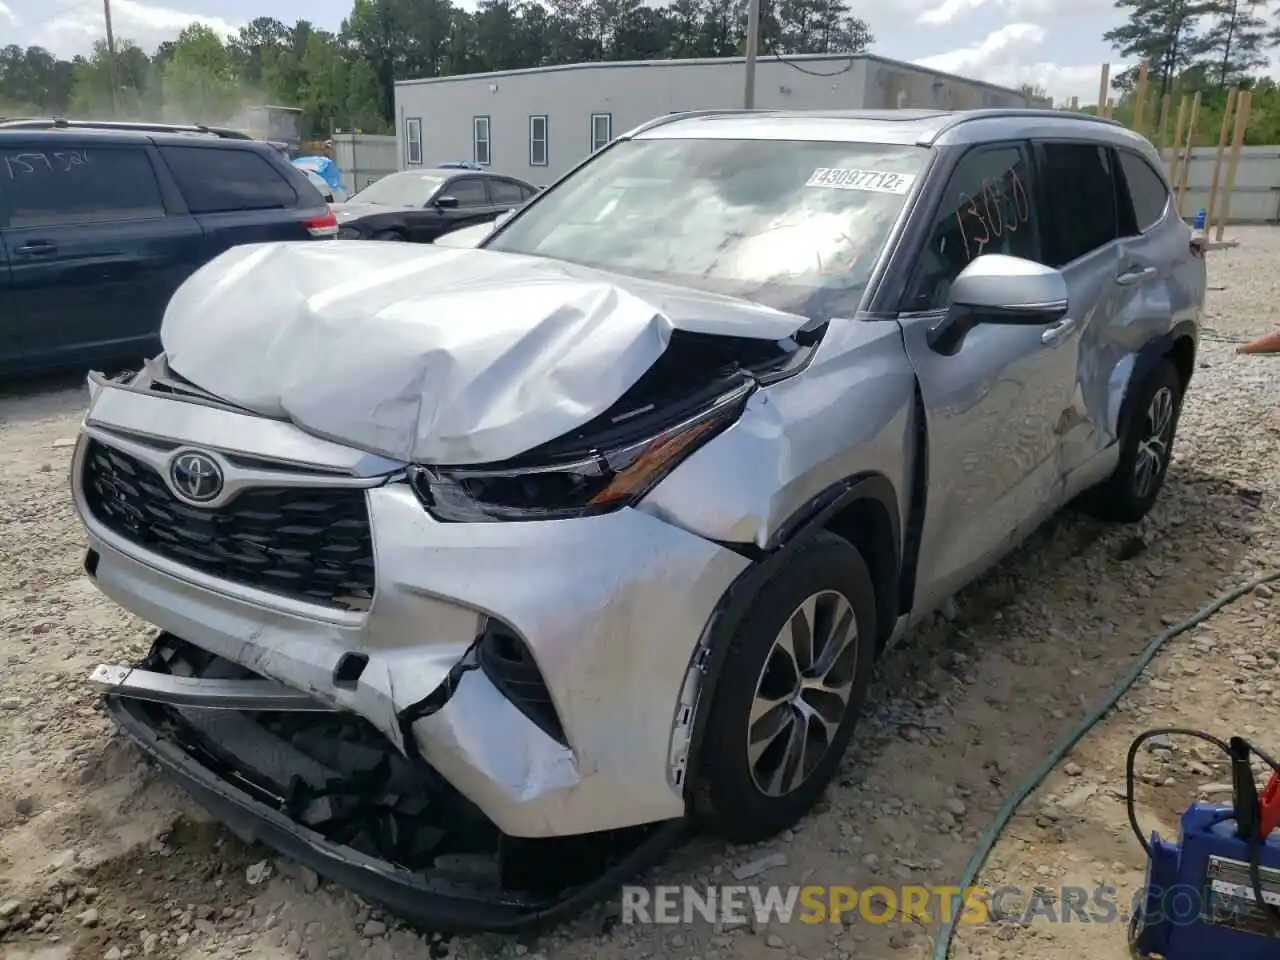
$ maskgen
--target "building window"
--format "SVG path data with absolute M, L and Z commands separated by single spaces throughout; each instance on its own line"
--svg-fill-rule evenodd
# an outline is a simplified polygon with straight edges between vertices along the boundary
M 529 166 L 548 166 L 548 119 L 546 115 L 531 115 L 529 119 Z
M 605 113 L 591 114 L 591 151 L 595 152 L 608 144 L 612 140 L 611 129 L 611 114 Z
M 422 143 L 421 118 L 406 118 L 405 123 L 405 156 L 407 165 L 422 165 Z
M 491 159 L 490 118 L 486 116 L 475 116 L 473 120 L 473 162 L 484 167 L 490 165 Z

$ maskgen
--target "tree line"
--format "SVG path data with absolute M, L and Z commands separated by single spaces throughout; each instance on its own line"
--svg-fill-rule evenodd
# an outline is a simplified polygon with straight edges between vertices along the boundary
M 1143 109 L 1144 125 L 1154 141 L 1159 139 L 1156 129 L 1165 95 L 1171 100 L 1165 139 L 1171 142 L 1180 101 L 1183 95 L 1201 94 L 1193 141 L 1200 146 L 1217 142 L 1231 87 L 1251 88 L 1252 98 L 1246 145 L 1280 144 L 1280 89 L 1273 78 L 1257 75 L 1268 63 L 1268 53 L 1280 45 L 1280 27 L 1268 20 L 1267 4 L 1250 0 L 1116 0 L 1115 7 L 1125 14 L 1125 22 L 1103 36 L 1124 57 L 1135 63 L 1148 63 L 1148 102 Z M 1135 65 L 1113 77 L 1112 86 L 1121 94 L 1113 116 L 1128 126 L 1135 112 L 1139 69 Z
M 103 40 L 89 54 L 64 61 L 39 47 L 0 47 L 0 116 L 59 115 L 100 118 L 115 116 L 213 123 L 226 122 L 240 107 L 256 102 L 302 107 L 304 138 L 323 138 L 336 129 L 391 132 L 395 80 L 581 62 L 731 56 L 743 52 L 745 36 L 745 0 L 675 0 L 667 6 L 651 7 L 634 0 L 481 0 L 473 13 L 448 0 L 358 0 L 336 34 L 301 20 L 291 26 L 268 16 L 255 19 L 226 41 L 205 26 L 193 25 L 150 52 L 125 37 L 117 41 L 114 65 Z M 760 44 L 763 54 L 858 53 L 873 41 L 866 23 L 851 14 L 844 0 L 761 0 Z
M 464 10 L 449 0 L 358 0 L 337 32 L 327 32 L 302 19 L 291 26 L 269 17 L 256 18 L 227 40 L 196 24 L 151 52 L 122 37 L 113 62 L 101 40 L 89 54 L 63 61 L 40 47 L 0 47 L 0 116 L 60 115 L 225 122 L 246 104 L 263 102 L 302 107 L 305 138 L 325 138 L 334 130 L 392 131 L 395 80 L 594 61 L 731 56 L 744 51 L 746 0 L 672 0 L 665 6 L 646 6 L 639 0 L 480 0 L 477 10 Z M 1114 0 L 1126 21 L 1103 36 L 1130 64 L 1146 60 L 1153 103 L 1144 112 L 1154 119 L 1162 97 L 1201 92 L 1196 138 L 1215 138 L 1230 86 L 1252 86 L 1253 98 L 1247 143 L 1280 143 L 1280 93 L 1272 80 L 1256 76 L 1280 41 L 1280 28 L 1269 21 L 1266 3 L 1252 0 Z M 873 41 L 866 23 L 851 14 L 845 0 L 761 0 L 761 54 L 862 53 Z M 1119 96 L 1116 117 L 1131 117 L 1138 70 L 1133 66 L 1112 79 Z

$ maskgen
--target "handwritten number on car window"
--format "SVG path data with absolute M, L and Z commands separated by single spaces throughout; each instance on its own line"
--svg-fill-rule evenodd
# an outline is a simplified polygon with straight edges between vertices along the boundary
M 34 175 L 40 172 L 59 173 L 68 173 L 74 169 L 88 164 L 88 157 L 85 151 L 60 152 L 50 154 L 43 152 L 32 152 L 7 155 L 5 159 L 5 166 L 10 180 L 15 180 L 22 176 Z
M 1000 238 L 1006 232 L 1013 233 L 1029 220 L 1030 209 L 1026 191 L 1016 171 L 1011 169 L 997 179 L 983 178 L 977 199 L 962 191 L 957 196 L 955 215 L 965 250 L 966 262 L 982 254 L 986 245 L 994 238 Z

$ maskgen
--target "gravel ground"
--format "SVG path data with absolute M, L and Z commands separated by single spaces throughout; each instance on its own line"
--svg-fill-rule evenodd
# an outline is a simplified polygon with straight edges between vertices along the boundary
M 916 631 L 883 665 L 872 711 L 835 787 L 801 828 L 759 848 L 735 849 L 701 839 L 675 854 L 645 881 L 705 885 L 754 871 L 758 884 L 954 884 L 980 831 L 1010 792 L 1130 664 L 1152 634 L 1280 559 L 1280 359 L 1236 357 L 1232 341 L 1280 327 L 1280 230 L 1241 228 L 1239 248 L 1212 254 L 1209 324 L 1166 492 L 1152 516 L 1137 528 L 1108 528 L 1069 514 L 1055 521 L 1014 557 L 959 598 L 960 619 Z M 422 938 L 306 872 L 234 840 L 114 738 L 83 678 L 93 663 L 143 654 L 148 628 L 102 599 L 80 574 L 83 540 L 66 495 L 69 448 L 85 400 L 81 388 L 63 383 L 0 397 L 0 446 L 5 456 L 0 535 L 0 954 L 8 958 L 322 958 L 529 956 L 538 960 L 765 957 L 926 957 L 932 943 L 928 922 L 657 927 L 620 924 L 614 903 L 536 940 Z M 983 876 L 986 884 L 1114 886 L 1124 904 L 1142 881 L 1143 861 L 1119 800 L 1127 742 L 1142 728 L 1170 723 L 1250 736 L 1278 753 L 1276 684 L 1280 679 L 1280 621 L 1271 589 L 1261 588 L 1170 645 L 1116 710 L 1075 751 L 1005 833 Z M 952 955 L 992 960 L 1127 957 L 1123 924 L 1036 923 L 963 927 Z M 1228 774 L 1215 755 L 1179 741 L 1159 744 L 1142 759 L 1142 823 L 1169 833 L 1189 801 L 1219 793 Z

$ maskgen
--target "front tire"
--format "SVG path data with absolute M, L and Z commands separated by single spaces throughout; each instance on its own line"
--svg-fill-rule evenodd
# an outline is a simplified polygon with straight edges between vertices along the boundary
M 377 241 L 398 242 L 405 242 L 405 237 L 397 231 L 392 230 L 380 232 L 374 235 L 372 239 Z
M 791 827 L 810 811 L 838 769 L 862 708 L 875 658 L 877 616 L 873 580 L 859 551 L 839 536 L 823 531 L 813 534 L 759 590 L 730 643 L 712 703 L 692 792 L 695 817 L 703 828 L 738 843 L 758 842 Z
M 1128 411 L 1121 432 L 1123 446 L 1116 469 L 1112 476 L 1083 496 L 1081 506 L 1091 515 L 1102 520 L 1125 523 L 1139 522 L 1152 509 L 1162 489 L 1171 460 L 1184 391 L 1182 378 L 1172 360 L 1164 357 L 1148 374 Z

